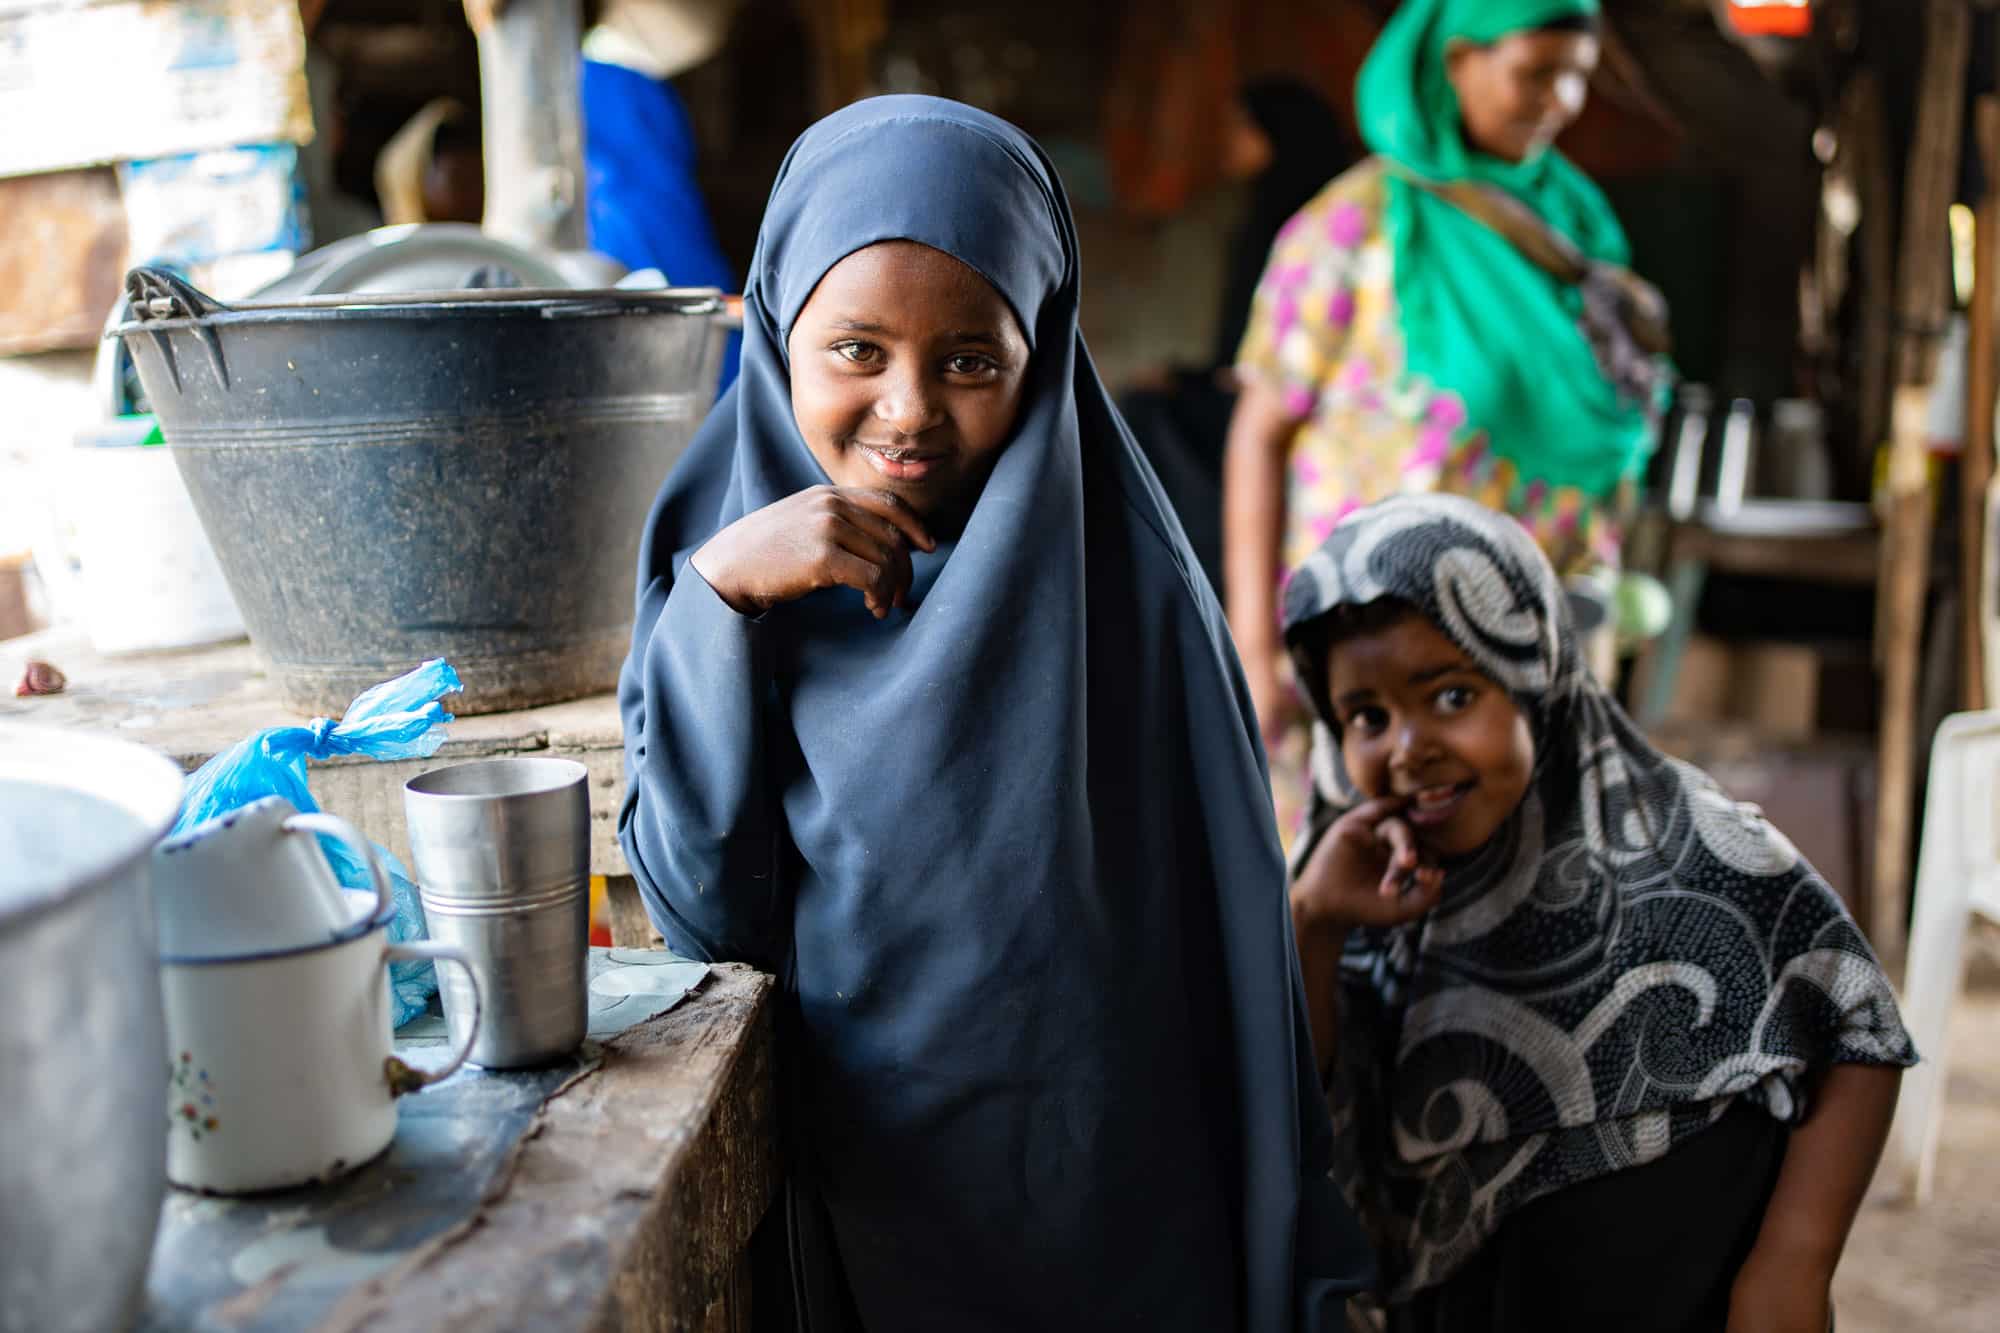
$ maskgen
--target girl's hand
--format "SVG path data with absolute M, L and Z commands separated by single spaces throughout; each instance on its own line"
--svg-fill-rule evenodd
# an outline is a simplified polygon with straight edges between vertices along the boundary
M 1830 1271 L 1823 1271 L 1821 1265 L 1793 1261 L 1783 1256 L 1771 1254 L 1762 1246 L 1754 1246 L 1732 1285 L 1726 1333 L 1827 1333 L 1831 1319 Z
M 1361 804 L 1343 816 L 1325 834 L 1290 889 L 1296 921 L 1341 932 L 1360 926 L 1388 927 L 1415 920 L 1436 905 L 1443 889 L 1443 871 L 1421 863 L 1412 829 L 1402 817 L 1407 798 L 1382 798 Z
M 751 617 L 825 587 L 846 586 L 862 592 L 869 610 L 880 620 L 904 601 L 912 579 L 909 549 L 935 550 L 935 543 L 916 514 L 902 499 L 887 491 L 826 485 L 805 490 L 742 517 L 711 537 L 689 561 L 729 607 Z

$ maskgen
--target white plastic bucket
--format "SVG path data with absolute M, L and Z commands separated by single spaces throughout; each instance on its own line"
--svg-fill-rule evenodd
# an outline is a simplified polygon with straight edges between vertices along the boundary
M 188 647 L 242 638 L 246 630 L 168 448 L 106 442 L 117 437 L 109 430 L 81 433 L 70 461 L 67 508 L 74 528 L 75 592 L 84 628 L 94 650 L 108 654 Z

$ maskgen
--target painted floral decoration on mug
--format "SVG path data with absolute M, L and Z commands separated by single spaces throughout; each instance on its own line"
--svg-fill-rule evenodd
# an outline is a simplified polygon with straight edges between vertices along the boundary
M 214 1110 L 217 1091 L 206 1069 L 193 1061 L 191 1051 L 181 1051 L 177 1061 L 169 1061 L 168 1119 L 170 1130 L 185 1129 L 196 1142 L 205 1136 L 220 1133 L 221 1123 Z

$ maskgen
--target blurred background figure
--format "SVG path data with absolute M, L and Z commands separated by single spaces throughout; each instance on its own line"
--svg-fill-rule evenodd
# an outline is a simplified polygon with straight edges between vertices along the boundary
M 589 245 L 634 270 L 656 269 L 674 286 L 712 286 L 734 294 L 738 279 L 718 242 L 697 177 L 697 141 L 688 110 L 672 79 L 714 56 L 725 40 L 739 0 L 608 0 L 583 42 L 581 93 L 585 130 L 586 207 Z M 731 337 L 720 387 L 725 390 L 736 376 L 741 338 Z
M 1223 447 L 1236 397 L 1234 362 L 1249 319 L 1253 297 L 1279 229 L 1334 177 L 1354 162 L 1360 154 L 1331 105 L 1317 91 L 1291 78 L 1273 77 L 1249 82 L 1226 108 L 1221 158 L 1223 180 L 1248 185 L 1247 210 L 1229 240 L 1217 336 L 1204 364 L 1168 368 L 1126 394 L 1120 405 L 1138 440 L 1153 463 L 1213 584 L 1222 590 L 1221 492 Z
M 718 243 L 696 177 L 696 139 L 686 105 L 670 80 L 713 56 L 725 40 L 737 0 L 609 0 L 583 42 L 582 95 L 586 132 L 587 208 L 590 246 L 635 270 L 657 268 L 675 285 L 737 289 L 736 277 Z
M 1309 732 L 1279 647 L 1277 610 L 1283 574 L 1310 553 L 1348 511 L 1396 492 L 1436 490 L 1466 494 L 1523 521 L 1564 576 L 1618 563 L 1615 499 L 1649 456 L 1663 368 L 1651 349 L 1665 342 L 1633 331 L 1653 294 L 1621 270 L 1628 254 L 1624 232 L 1602 192 L 1551 144 L 1580 113 L 1599 54 L 1597 0 L 1405 0 L 1371 51 L 1356 88 L 1361 134 L 1375 154 L 1318 195 L 1281 230 L 1258 288 L 1236 364 L 1241 385 L 1226 445 L 1224 537 L 1227 608 L 1271 754 L 1280 828 L 1290 836 L 1301 808 Z

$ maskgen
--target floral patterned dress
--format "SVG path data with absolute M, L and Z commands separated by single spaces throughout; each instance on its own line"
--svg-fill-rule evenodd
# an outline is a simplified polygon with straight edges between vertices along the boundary
M 1236 368 L 1241 377 L 1276 387 L 1300 423 L 1290 443 L 1282 562 L 1288 572 L 1318 548 L 1341 518 L 1359 507 L 1401 492 L 1445 492 L 1463 495 L 1515 517 L 1529 530 L 1562 576 L 1618 564 L 1619 533 L 1615 518 L 1626 492 L 1606 498 L 1523 478 L 1510 462 L 1491 453 L 1484 433 L 1452 388 L 1406 375 L 1390 240 L 1383 226 L 1386 168 L 1373 157 L 1334 180 L 1281 229 L 1257 291 Z M 1300 722 L 1269 756 L 1280 827 L 1289 843 L 1305 806 L 1308 728 Z

